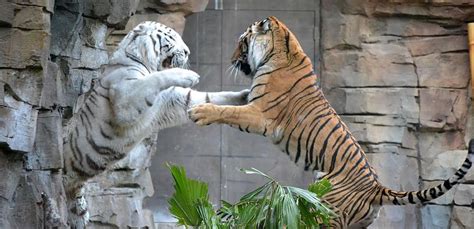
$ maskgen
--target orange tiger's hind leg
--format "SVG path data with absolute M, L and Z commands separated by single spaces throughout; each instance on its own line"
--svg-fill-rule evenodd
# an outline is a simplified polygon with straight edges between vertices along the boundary
M 227 124 L 235 128 L 251 133 L 261 134 L 265 135 L 270 130 L 267 130 L 267 123 L 261 112 L 257 109 L 254 105 L 250 104 L 242 106 L 222 106 L 206 103 L 194 107 L 189 110 L 189 115 L 191 119 L 199 125 L 208 125 L 214 123 Z

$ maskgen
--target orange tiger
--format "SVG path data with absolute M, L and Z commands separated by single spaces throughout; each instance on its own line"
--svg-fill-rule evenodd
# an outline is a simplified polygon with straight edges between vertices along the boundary
M 295 161 L 304 160 L 305 169 L 318 170 L 326 173 L 322 178 L 328 178 L 334 187 L 324 198 L 337 212 L 339 216 L 331 221 L 331 228 L 357 228 L 369 226 L 377 216 L 381 206 L 385 204 L 398 205 L 422 203 L 432 200 L 444 194 L 462 179 L 471 166 L 474 159 L 474 141 L 470 140 L 467 158 L 460 169 L 452 177 L 435 187 L 415 192 L 395 191 L 385 187 L 379 182 L 376 173 L 369 163 L 363 150 L 346 126 L 325 98 L 321 89 L 316 85 L 317 77 L 314 73 L 311 61 L 303 51 L 297 39 L 283 23 L 273 16 L 261 21 L 255 22 L 240 36 L 238 45 L 232 58 L 232 64 L 253 80 L 248 98 L 248 104 L 240 106 L 224 106 L 209 104 L 199 105 L 189 110 L 190 118 L 201 126 L 216 123 L 226 124 L 246 132 L 259 134 L 268 137 Z

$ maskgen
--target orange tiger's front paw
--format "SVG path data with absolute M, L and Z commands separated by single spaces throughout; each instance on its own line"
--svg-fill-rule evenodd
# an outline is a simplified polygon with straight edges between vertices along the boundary
M 215 104 L 205 103 L 207 104 L 203 104 L 195 106 L 188 110 L 188 114 L 191 120 L 197 124 L 202 126 L 207 125 L 214 123 L 219 120 L 219 115 L 218 108 Z

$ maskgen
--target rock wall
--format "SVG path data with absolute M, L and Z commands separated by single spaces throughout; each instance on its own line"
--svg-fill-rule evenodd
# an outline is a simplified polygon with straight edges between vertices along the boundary
M 383 184 L 397 190 L 416 190 L 427 187 L 451 176 L 464 160 L 466 143 L 474 133 L 467 128 L 470 102 L 470 76 L 467 40 L 466 22 L 474 20 L 474 1 L 429 1 L 423 4 L 400 0 L 387 3 L 359 0 L 321 0 L 322 22 L 321 43 L 322 57 L 321 84 L 329 100 L 364 147 Z M 474 174 L 472 170 L 465 183 L 458 186 L 444 197 L 425 206 L 383 207 L 379 217 L 370 228 L 474 228 L 473 209 Z
M 54 197 L 54 201 L 59 207 L 62 220 L 66 219 L 65 199 L 61 173 L 63 166 L 62 145 L 68 122 L 82 100 L 82 95 L 89 90 L 99 75 L 101 65 L 108 63 L 108 53 L 129 28 L 144 20 L 152 20 L 164 23 L 178 30 L 183 31 L 185 16 L 204 9 L 208 1 L 165 0 L 161 1 L 141 0 L 124 1 L 64 0 L 7 0 L 0 2 L 0 174 L 0 228 L 43 228 L 48 226 L 44 220 L 44 204 L 40 193 Z M 86 186 L 91 216 L 90 228 L 110 228 L 143 227 L 154 228 L 152 214 L 142 208 L 143 198 L 154 193 L 148 168 L 154 141 L 153 136 L 114 167 L 114 171 L 106 173 L 92 181 Z
M 55 7 L 53 1 L 45 0 L 0 1 L 0 131 L 0 195 L 0 228 L 43 228 L 43 207 L 41 193 L 44 192 L 50 196 L 54 196 L 57 203 L 63 203 L 64 199 L 61 175 L 59 170 L 62 166 L 61 148 L 62 144 L 61 117 L 62 109 L 58 108 L 64 103 L 60 99 L 58 87 L 62 86 L 57 74 L 58 66 L 50 61 L 51 17 Z

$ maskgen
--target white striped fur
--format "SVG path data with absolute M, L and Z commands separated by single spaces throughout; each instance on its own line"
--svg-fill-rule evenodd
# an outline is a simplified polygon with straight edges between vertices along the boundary
M 188 61 L 189 50 L 179 35 L 172 29 L 156 22 L 143 22 L 130 31 L 120 44 L 102 73 L 98 81 L 88 95 L 78 112 L 74 115 L 68 136 L 64 144 L 65 166 L 64 182 L 68 199 L 68 208 L 73 214 L 69 214 L 69 226 L 73 228 L 84 228 L 87 221 L 87 205 L 81 192 L 81 186 L 90 178 L 110 168 L 114 163 L 123 158 L 138 144 L 153 132 L 168 127 L 179 125 L 188 121 L 186 110 L 193 105 L 209 102 L 220 104 L 240 104 L 245 103 L 248 92 L 221 92 L 213 93 L 199 92 L 189 88 L 198 83 L 200 77 L 195 72 L 183 69 Z

